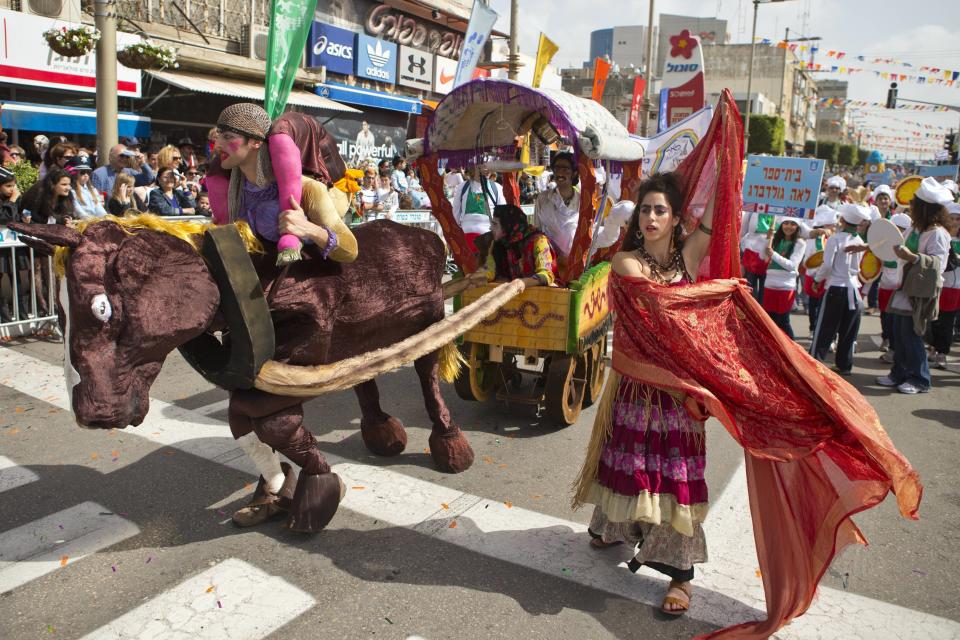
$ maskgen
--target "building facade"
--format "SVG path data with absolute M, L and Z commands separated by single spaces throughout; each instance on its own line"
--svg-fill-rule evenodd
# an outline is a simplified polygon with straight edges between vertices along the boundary
M 817 82 L 820 102 L 829 99 L 837 101 L 832 104 L 828 103 L 819 105 L 817 111 L 816 139 L 820 141 L 830 141 L 844 143 L 850 142 L 850 130 L 845 103 L 848 92 L 848 85 L 846 81 L 824 79 Z
M 815 131 L 818 88 L 811 74 L 801 67 L 800 61 L 789 49 L 765 46 L 756 46 L 749 107 L 752 113 L 762 113 L 760 95 L 773 102 L 775 106 L 772 114 L 784 119 L 787 152 L 801 153 L 806 139 L 812 139 Z M 718 94 L 726 87 L 735 95 L 744 98 L 738 103 L 744 111 L 748 106 L 747 94 L 751 49 L 751 44 L 715 45 L 705 53 L 705 81 L 707 94 Z
M 623 69 L 636 69 L 642 71 L 645 65 L 647 26 L 619 26 L 611 28 L 593 31 L 590 36 L 590 59 L 584 62 L 584 67 L 592 70 L 595 58 L 606 58 Z M 653 34 L 655 48 L 659 31 L 654 27 Z M 654 59 L 656 59 L 656 49 L 654 49 Z

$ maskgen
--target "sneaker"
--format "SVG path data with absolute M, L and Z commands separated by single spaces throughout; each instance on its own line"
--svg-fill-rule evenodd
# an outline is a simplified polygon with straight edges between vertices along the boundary
M 929 388 L 924 388 L 918 387 L 908 382 L 904 382 L 897 387 L 898 391 L 901 393 L 913 395 L 914 394 L 925 393 L 929 392 Z
M 852 370 L 842 370 L 838 367 L 835 365 L 831 367 L 831 370 L 841 376 L 850 376 L 852 372 Z
M 937 353 L 931 358 L 929 363 L 931 367 L 939 369 L 947 369 L 946 354 Z
M 893 387 L 898 387 L 899 384 L 888 375 L 876 377 L 875 381 L 879 386 L 892 388 Z
M 881 342 L 880 348 L 879 346 L 880 351 L 885 353 L 885 352 L 889 351 L 889 340 L 885 339 Z
M 893 364 L 894 360 L 894 356 L 893 351 L 888 350 L 882 354 L 879 359 L 884 363 Z

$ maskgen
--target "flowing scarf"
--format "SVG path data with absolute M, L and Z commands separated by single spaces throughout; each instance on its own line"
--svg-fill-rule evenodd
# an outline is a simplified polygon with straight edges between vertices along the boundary
M 708 254 L 700 266 L 697 283 L 679 288 L 610 273 L 609 295 L 611 308 L 616 314 L 612 382 L 622 375 L 684 397 L 685 405 L 696 419 L 717 418 L 744 450 L 754 534 L 767 605 L 767 620 L 744 623 L 709 634 L 706 638 L 766 638 L 810 606 L 818 584 L 836 554 L 848 544 L 866 541 L 849 516 L 878 504 L 893 490 L 902 515 L 915 520 L 923 489 L 915 471 L 891 443 L 874 410 L 859 392 L 812 358 L 777 327 L 739 279 L 738 249 L 743 148 L 741 119 L 729 91 L 723 91 L 707 134 L 678 168 L 687 186 L 682 223 L 686 234 L 694 232 L 707 206 L 713 205 L 713 228 Z M 596 475 L 596 454 L 609 436 L 609 428 L 598 415 L 587 461 L 582 469 L 574 504 L 580 503 Z

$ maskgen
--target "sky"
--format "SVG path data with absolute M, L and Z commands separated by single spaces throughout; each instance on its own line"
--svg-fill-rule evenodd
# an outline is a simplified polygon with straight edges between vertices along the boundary
M 898 59 L 913 64 L 915 71 L 904 67 L 851 62 L 851 66 L 902 73 L 916 73 L 921 65 L 960 71 L 960 3 L 955 0 L 790 0 L 759 5 L 757 38 L 767 38 L 775 42 L 783 38 L 788 27 L 793 35 L 821 36 L 816 62 L 827 62 L 826 50 L 848 51 L 848 58 L 859 54 Z M 645 25 L 650 5 L 647 0 L 520 0 L 520 48 L 522 53 L 535 54 L 540 31 L 560 46 L 553 63 L 562 67 L 580 66 L 589 55 L 589 35 L 591 31 L 618 25 Z M 731 43 L 748 43 L 751 36 L 753 6 L 751 0 L 655 0 L 655 12 L 726 19 Z M 866 127 L 911 127 L 916 122 L 960 129 L 960 112 L 937 113 L 876 109 L 860 120 Z M 889 82 L 869 72 L 856 75 L 820 74 L 816 77 L 846 80 L 850 83 L 848 93 L 850 99 L 885 103 Z M 900 85 L 899 97 L 960 106 L 960 83 L 954 88 L 906 83 Z M 510 0 L 490 0 L 491 7 L 500 15 L 495 29 L 509 33 Z M 877 133 L 896 133 L 889 130 L 874 128 Z

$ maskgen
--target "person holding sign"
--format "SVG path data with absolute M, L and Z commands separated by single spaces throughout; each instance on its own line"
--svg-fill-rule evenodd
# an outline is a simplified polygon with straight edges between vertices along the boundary
M 857 234 L 857 226 L 870 219 L 869 209 L 865 206 L 849 203 L 842 205 L 839 210 L 841 225 L 839 230 L 827 240 L 824 250 L 823 262 L 814 277 L 816 282 L 825 282 L 827 290 L 820 309 L 818 321 L 812 341 L 812 355 L 820 361 L 824 361 L 834 336 L 838 336 L 835 365 L 835 371 L 842 375 L 849 375 L 852 369 L 854 345 L 859 329 L 863 305 L 858 278 L 862 253 L 858 248 L 866 245 Z
M 923 179 L 910 204 L 910 214 L 913 226 L 904 244 L 895 248 L 896 255 L 905 262 L 903 282 L 891 299 L 889 310 L 893 314 L 892 333 L 894 359 L 890 374 L 876 378 L 877 385 L 896 388 L 903 394 L 928 393 L 931 383 L 928 358 L 923 338 L 927 325 L 938 314 L 937 304 L 950 251 L 951 239 L 944 226 L 947 216 L 945 205 L 953 201 L 952 194 L 933 177 Z
M 794 335 L 789 317 L 795 300 L 797 278 L 799 274 L 799 268 L 805 252 L 806 242 L 800 238 L 800 226 L 797 220 L 785 217 L 775 231 L 772 226 L 768 234 L 768 241 L 764 256 L 770 262 L 764 283 L 764 290 L 762 298 L 762 306 L 774 321 L 791 339 Z
M 882 344 L 880 350 L 885 352 L 881 355 L 881 361 L 891 364 L 893 363 L 892 330 L 893 317 L 887 308 L 894 292 L 900 287 L 903 270 L 903 260 L 895 259 L 890 261 L 883 261 L 879 283 L 879 308 L 881 312 Z M 890 217 L 891 222 L 899 228 L 902 233 L 906 233 L 910 228 L 912 223 L 910 217 L 903 213 L 897 213 Z

